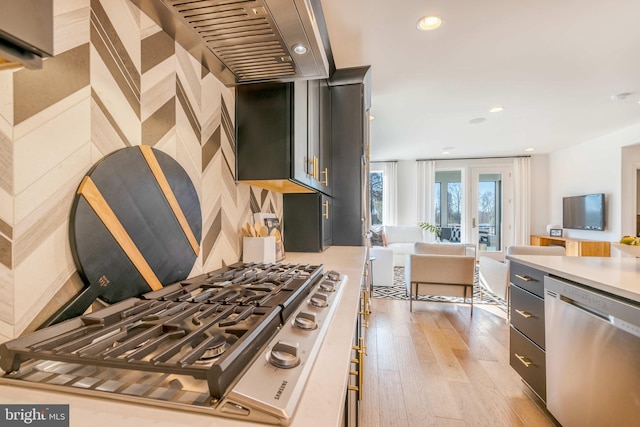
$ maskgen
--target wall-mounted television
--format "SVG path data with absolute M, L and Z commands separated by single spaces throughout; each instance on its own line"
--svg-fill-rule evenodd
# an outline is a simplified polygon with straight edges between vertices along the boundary
M 591 194 L 567 197 L 563 197 L 563 228 L 570 229 L 604 231 L 605 227 L 605 196 L 602 192 L 597 194 Z

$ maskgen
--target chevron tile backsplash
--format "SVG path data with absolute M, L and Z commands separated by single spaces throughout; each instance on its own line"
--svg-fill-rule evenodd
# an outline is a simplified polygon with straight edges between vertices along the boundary
M 78 277 L 69 246 L 68 227 L 71 202 L 82 176 L 102 157 L 120 148 L 142 144 L 152 146 L 169 154 L 181 164 L 192 179 L 200 197 L 203 222 L 202 250 L 191 274 L 196 274 L 241 260 L 241 227 L 255 211 L 272 212 L 282 218 L 282 195 L 235 182 L 234 91 L 225 86 L 148 17 L 127 0 L 54 0 L 54 57 L 45 60 L 43 70 L 0 70 L 0 342 L 36 327 L 38 318 L 54 311 L 61 296 L 78 287 Z

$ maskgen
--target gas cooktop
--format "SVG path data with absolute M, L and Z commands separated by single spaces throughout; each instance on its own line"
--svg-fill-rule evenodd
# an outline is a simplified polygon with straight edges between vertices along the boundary
M 77 317 L 7 342 L 0 346 L 0 366 L 6 373 L 0 381 L 20 385 L 106 397 L 273 424 L 290 423 L 321 345 L 342 293 L 345 277 L 333 271 L 324 274 L 322 265 L 241 263 L 175 283 L 136 298 L 130 298 L 95 312 Z

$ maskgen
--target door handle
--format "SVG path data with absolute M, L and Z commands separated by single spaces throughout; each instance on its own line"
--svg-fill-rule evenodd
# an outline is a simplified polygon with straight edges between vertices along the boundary
M 476 228 L 476 218 L 472 218 L 472 228 Z

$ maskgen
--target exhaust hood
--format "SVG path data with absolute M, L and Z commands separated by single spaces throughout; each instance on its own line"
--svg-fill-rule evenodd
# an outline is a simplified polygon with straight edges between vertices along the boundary
M 0 0 L 0 70 L 22 66 L 31 69 L 42 69 L 42 58 L 53 56 L 53 0 Z
M 288 81 L 327 78 L 335 68 L 330 48 L 320 0 L 131 0 L 223 82 L 226 86 L 267 81 Z

